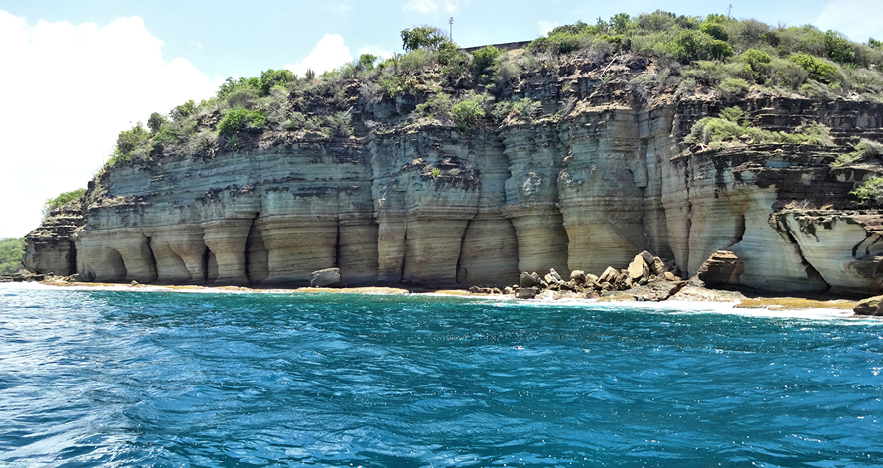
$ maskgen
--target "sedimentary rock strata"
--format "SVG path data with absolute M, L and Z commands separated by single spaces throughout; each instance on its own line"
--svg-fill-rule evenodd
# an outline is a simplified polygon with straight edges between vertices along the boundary
M 303 133 L 282 144 L 208 155 L 181 154 L 110 168 L 89 187 L 92 203 L 67 223 L 59 221 L 70 213 L 57 213 L 28 237 L 27 267 L 39 273 L 74 274 L 93 281 L 265 285 L 301 285 L 309 282 L 311 271 L 338 267 L 343 282 L 352 285 L 407 283 L 429 286 L 511 285 L 522 271 L 595 272 L 626 269 L 644 249 L 672 264 L 683 278 L 693 275 L 714 252 L 727 250 L 738 267 L 720 275 L 720 283 L 776 291 L 840 291 L 865 294 L 881 290 L 880 215 L 846 210 L 847 193 L 875 174 L 874 168 L 830 168 L 830 163 L 848 148 L 799 145 L 748 145 L 719 149 L 687 149 L 682 138 L 699 117 L 716 114 L 722 103 L 694 102 L 646 103 L 618 97 L 599 82 L 575 76 L 570 91 L 561 88 L 559 77 L 546 77 L 520 91 L 554 108 L 568 91 L 578 103 L 564 116 L 550 112 L 533 122 L 460 131 L 454 126 L 425 125 L 367 130 L 346 139 Z M 880 132 L 882 107 L 877 104 L 779 99 L 748 99 L 727 104 L 742 106 L 760 126 L 785 130 L 810 117 L 831 127 L 835 138 L 852 141 L 865 132 Z M 407 111 L 408 103 L 397 98 L 394 104 L 388 99 L 357 111 L 363 122 Z M 816 211 L 793 208 L 796 201 Z

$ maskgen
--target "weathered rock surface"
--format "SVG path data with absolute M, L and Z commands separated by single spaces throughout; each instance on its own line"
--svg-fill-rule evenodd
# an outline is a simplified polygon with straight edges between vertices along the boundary
M 339 287 L 343 286 L 341 279 L 340 268 L 328 268 L 315 271 L 312 272 L 310 276 L 310 287 Z
M 853 310 L 856 314 L 860 315 L 879 316 L 883 316 L 883 308 L 880 307 L 883 305 L 883 296 L 875 296 L 859 301 L 856 305 Z
M 423 95 L 399 97 L 372 104 L 360 103 L 354 111 L 359 128 L 373 128 L 348 139 L 303 133 L 286 140 L 236 153 L 163 155 L 162 159 L 112 167 L 89 187 L 90 204 L 75 213 L 55 213 L 29 236 L 24 264 L 34 272 L 70 275 L 91 281 L 188 284 L 307 285 L 311 272 L 331 266 L 339 269 L 341 280 L 351 285 L 402 283 L 429 286 L 509 286 L 521 271 L 556 271 L 547 282 L 568 293 L 592 283 L 591 291 L 617 290 L 699 274 L 712 284 L 744 286 L 769 291 L 879 293 L 883 277 L 880 213 L 848 211 L 848 193 L 877 172 L 872 168 L 830 166 L 832 160 L 852 148 L 781 145 L 745 145 L 689 152 L 682 140 L 696 119 L 717 113 L 723 103 L 702 101 L 640 102 L 621 92 L 621 77 L 606 83 L 576 66 L 570 75 L 543 74 L 526 78 L 518 84 L 521 95 L 541 99 L 547 114 L 534 121 L 462 131 L 453 126 L 415 125 L 386 130 L 383 122 L 399 122 Z M 883 105 L 859 102 L 761 98 L 729 103 L 744 108 L 756 124 L 772 130 L 791 130 L 804 119 L 824 122 L 836 138 L 851 141 L 883 127 Z M 793 201 L 830 210 L 802 211 L 786 208 Z M 553 113 L 566 97 L 576 100 L 571 112 Z M 519 292 L 542 285 L 521 275 Z M 599 278 L 571 276 L 575 271 L 601 273 Z M 687 287 L 673 296 L 688 296 Z M 623 73 L 642 73 L 644 66 Z

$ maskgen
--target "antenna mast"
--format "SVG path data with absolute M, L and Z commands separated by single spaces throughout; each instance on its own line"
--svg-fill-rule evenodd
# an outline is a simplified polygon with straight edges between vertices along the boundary
M 455 18 L 451 17 L 449 19 L 450 30 L 449 31 L 449 41 L 453 42 L 452 37 L 452 26 Z

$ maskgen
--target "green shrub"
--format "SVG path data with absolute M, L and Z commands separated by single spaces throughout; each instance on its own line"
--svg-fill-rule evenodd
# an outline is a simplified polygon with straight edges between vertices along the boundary
M 6 238 L 0 240 L 0 274 L 11 274 L 16 272 L 21 268 L 21 264 L 25 251 L 25 240 L 21 238 Z
M 436 61 L 443 66 L 450 66 L 455 67 L 461 65 L 465 65 L 468 61 L 468 59 L 455 42 L 448 41 L 440 44 L 436 53 Z
M 424 49 L 417 49 L 403 55 L 399 59 L 399 66 L 403 71 L 415 73 L 420 72 L 433 64 L 434 58 L 433 54 L 429 51 Z
M 763 143 L 774 143 L 797 144 L 804 143 L 820 145 L 828 145 L 832 143 L 826 127 L 817 123 L 804 124 L 793 133 L 774 132 L 758 128 L 745 120 L 743 110 L 734 107 L 723 110 L 718 117 L 706 117 L 700 120 L 692 127 L 691 132 L 684 140 L 689 143 L 718 144 L 725 142 Z
M 487 68 L 494 64 L 495 60 L 502 54 L 501 50 L 493 46 L 488 46 L 473 52 L 473 56 L 472 67 L 474 72 L 478 77 L 484 74 Z
M 44 217 L 48 215 L 50 211 L 60 208 L 68 203 L 78 201 L 85 195 L 86 190 L 83 187 L 72 191 L 61 193 L 57 197 L 48 199 L 45 201 L 42 212 Z
M 148 132 L 143 128 L 141 122 L 138 122 L 131 130 L 127 130 L 120 132 L 117 139 L 116 148 L 117 152 L 122 155 L 128 155 L 142 143 L 148 139 Z
M 452 117 L 452 110 L 453 106 L 450 95 L 443 93 L 437 93 L 433 98 L 424 103 L 416 105 L 416 112 L 424 116 L 436 118 L 442 120 Z
M 239 108 L 229 111 L 218 124 L 218 130 L 220 134 L 227 135 L 236 133 L 248 126 L 261 127 L 265 122 L 266 114 L 260 111 Z
M 851 63 L 855 55 L 853 48 L 849 40 L 840 33 L 829 29 L 825 34 L 824 41 L 825 52 L 830 59 L 838 63 Z
M 701 60 L 723 60 L 733 55 L 733 49 L 725 42 L 715 39 L 711 36 L 703 32 L 694 30 L 686 30 L 680 32 L 668 45 L 669 53 L 676 59 L 683 63 L 688 63 Z
M 250 105 L 258 98 L 259 92 L 257 89 L 247 86 L 243 86 L 235 89 L 226 95 L 227 102 L 230 107 L 237 108 L 244 108 Z
M 736 95 L 741 94 L 748 91 L 750 87 L 747 81 L 743 79 L 737 78 L 725 78 L 718 87 L 726 94 L 731 95 Z
M 870 48 L 877 49 L 883 49 L 883 41 L 880 41 L 876 40 L 872 37 L 870 37 L 867 44 Z
M 840 156 L 830 165 L 834 167 L 837 167 L 852 163 L 867 157 L 871 157 L 883 155 L 883 144 L 869 140 L 863 139 L 854 146 L 854 151 Z
M 715 22 L 704 22 L 700 27 L 700 31 L 707 34 L 713 38 L 722 41 L 729 41 L 729 35 L 726 30 L 722 25 Z
M 802 53 L 790 55 L 789 60 L 800 66 L 809 73 L 809 77 L 823 83 L 831 83 L 837 81 L 839 74 L 837 68 L 815 57 Z
M 283 69 L 279 70 L 268 69 L 268 70 L 262 72 L 259 79 L 260 83 L 258 87 L 261 96 L 265 96 L 269 94 L 270 89 L 277 85 L 284 85 L 297 80 L 291 71 Z
M 878 207 L 883 206 L 883 177 L 876 177 L 866 181 L 858 188 L 849 193 L 850 195 L 855 198 L 859 205 L 870 207 Z
M 477 123 L 485 115 L 481 103 L 473 99 L 468 99 L 463 101 L 462 101 L 453 106 L 452 111 L 453 119 L 461 131 L 464 131 Z
M 772 61 L 772 57 L 765 52 L 755 49 L 749 49 L 739 55 L 738 59 L 745 64 L 755 80 L 763 82 L 770 72 L 770 65 Z

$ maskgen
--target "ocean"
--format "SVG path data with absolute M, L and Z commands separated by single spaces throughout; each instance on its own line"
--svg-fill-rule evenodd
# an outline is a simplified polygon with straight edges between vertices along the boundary
M 660 467 L 880 467 L 883 463 L 883 319 L 849 317 L 838 311 L 776 312 L 734 309 L 717 304 L 669 304 L 530 301 L 442 296 L 299 293 L 174 292 L 125 288 L 79 289 L 0 284 L 0 466 L 203 467 L 311 466 L 348 467 L 611 466 Z

